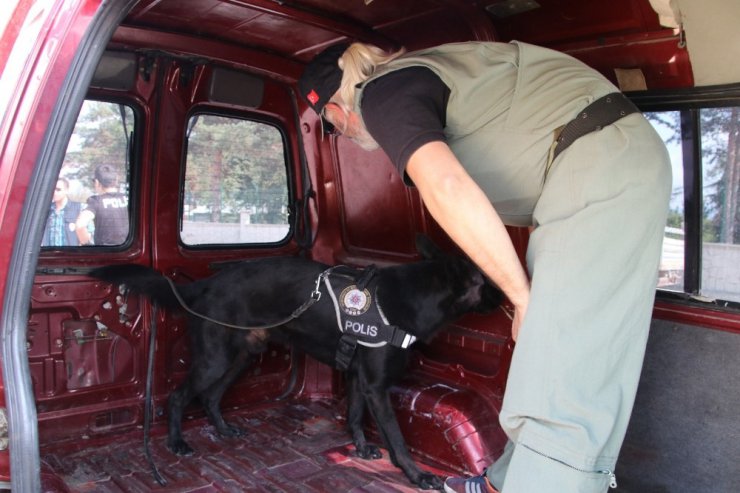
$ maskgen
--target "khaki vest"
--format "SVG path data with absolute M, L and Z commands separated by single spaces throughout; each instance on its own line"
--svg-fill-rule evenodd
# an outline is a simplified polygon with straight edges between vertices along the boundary
M 427 67 L 436 73 L 450 89 L 445 130 L 449 145 L 466 170 L 484 191 L 506 224 L 524 226 L 531 224 L 531 216 L 544 184 L 544 169 L 555 129 L 563 125 L 594 100 L 617 89 L 604 77 L 578 60 L 559 52 L 523 43 L 466 42 L 449 44 L 406 54 L 381 68 L 357 90 L 354 109 L 361 116 L 360 104 L 364 87 L 369 81 L 393 71 L 414 66 Z

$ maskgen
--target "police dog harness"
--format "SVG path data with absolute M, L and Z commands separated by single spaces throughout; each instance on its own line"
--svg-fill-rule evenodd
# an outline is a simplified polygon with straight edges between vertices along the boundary
M 357 345 L 373 348 L 383 347 L 388 344 L 405 349 L 415 342 L 417 338 L 396 326 L 389 323 L 383 312 L 378 300 L 376 270 L 375 266 L 369 266 L 358 278 L 356 270 L 343 266 L 335 266 L 322 274 L 323 280 L 334 305 L 338 327 L 342 334 L 335 359 L 339 369 L 346 370 L 350 364 Z

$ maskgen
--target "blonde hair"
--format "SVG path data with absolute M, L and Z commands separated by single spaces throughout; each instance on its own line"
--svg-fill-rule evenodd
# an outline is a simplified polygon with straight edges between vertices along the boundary
M 346 112 L 353 109 L 356 87 L 374 74 L 378 67 L 386 64 L 404 54 L 406 50 L 402 48 L 394 52 L 387 52 L 373 45 L 357 42 L 351 44 L 340 57 L 338 64 L 343 71 L 342 81 L 338 90 L 338 104 Z

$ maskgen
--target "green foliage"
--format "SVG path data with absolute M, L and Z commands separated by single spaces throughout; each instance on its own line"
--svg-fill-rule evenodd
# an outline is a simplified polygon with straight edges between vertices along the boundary
M 188 142 L 185 184 L 185 204 L 192 220 L 205 220 L 215 222 L 240 222 L 240 212 L 249 212 L 253 223 L 287 224 L 288 197 L 286 158 L 282 135 L 273 125 L 223 116 L 200 114 L 191 120 Z M 103 163 L 115 165 L 122 179 L 130 177 L 126 134 L 133 135 L 134 116 L 131 108 L 113 103 L 86 100 L 81 111 L 66 153 L 62 175 L 69 179 L 78 181 L 83 187 L 72 198 L 83 202 L 93 191 L 93 174 L 96 166 Z M 128 179 L 124 179 L 122 189 L 128 185 Z M 120 109 L 125 111 L 125 126 Z
M 670 209 L 667 220 L 667 226 L 673 228 L 684 229 L 684 215 L 682 210 L 676 209 Z
M 703 220 L 702 231 L 703 241 L 710 242 L 740 243 L 740 160 L 739 156 L 740 136 L 740 112 L 736 106 L 723 108 L 705 108 L 700 111 L 701 154 L 703 205 Z M 663 136 L 667 144 L 681 144 L 682 140 L 680 112 L 676 111 L 647 113 L 646 117 L 658 128 L 664 129 Z M 669 216 L 669 226 L 683 228 L 683 210 L 673 210 Z
M 123 184 L 128 182 L 129 171 L 128 160 L 127 131 L 131 136 L 134 125 L 134 119 L 133 110 L 127 106 L 122 106 L 114 103 L 86 100 L 81 110 L 71 139 L 68 147 L 63 166 L 63 176 L 71 180 L 78 180 L 84 188 L 75 199 L 83 200 L 93 193 L 93 179 L 95 166 L 106 163 L 113 165 L 118 169 Z M 124 127 L 121 108 L 126 116 L 126 126 Z
M 197 115 L 191 123 L 192 130 L 189 134 L 186 173 L 186 203 L 191 211 L 207 209 L 211 215 L 211 221 L 226 222 L 228 214 L 236 223 L 239 211 L 250 211 L 254 222 L 287 223 L 287 181 L 282 134 L 273 126 L 257 122 L 213 115 Z
M 740 123 L 740 114 L 737 107 L 729 108 L 712 108 L 700 110 L 701 120 L 702 162 L 704 173 L 705 236 L 714 241 L 726 243 L 740 243 L 740 211 L 738 207 L 740 190 L 740 159 L 738 159 Z

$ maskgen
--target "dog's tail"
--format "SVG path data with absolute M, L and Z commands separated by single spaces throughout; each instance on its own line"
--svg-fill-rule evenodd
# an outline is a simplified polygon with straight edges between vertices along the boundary
M 117 285 L 123 284 L 132 292 L 143 295 L 162 307 L 172 309 L 180 308 L 181 306 L 173 291 L 173 287 L 163 275 L 148 267 L 136 264 L 107 265 L 91 270 L 87 275 Z

